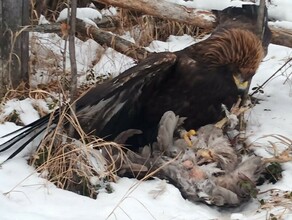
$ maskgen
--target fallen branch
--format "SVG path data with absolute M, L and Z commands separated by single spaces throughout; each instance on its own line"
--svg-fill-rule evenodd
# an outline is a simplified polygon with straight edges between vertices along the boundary
M 190 24 L 199 27 L 205 28 L 205 30 L 212 30 L 216 25 L 216 15 L 209 11 L 203 11 L 192 9 L 187 9 L 186 7 L 164 1 L 146 0 L 97 0 L 100 2 L 120 7 L 142 12 L 142 13 L 152 15 L 160 18 L 177 21 L 186 24 Z M 145 49 L 118 36 L 95 27 L 87 27 L 81 20 L 77 20 L 77 31 L 81 33 L 82 36 L 90 37 L 100 44 L 112 47 L 119 52 L 131 57 L 139 61 L 147 57 L 148 53 Z M 272 43 L 285 46 L 292 47 L 292 31 L 273 27 L 269 27 L 272 31 Z M 60 24 L 56 23 L 51 24 L 39 25 L 27 29 L 27 31 L 48 32 L 60 32 Z M 102 20 L 96 21 L 97 27 L 110 28 L 119 26 L 119 21 L 115 18 L 105 16 Z
M 215 23 L 216 19 L 215 15 L 211 12 L 206 10 L 201 10 L 188 8 L 184 6 L 165 1 L 149 0 L 95 0 L 96 2 L 100 2 L 105 4 L 128 9 L 150 15 L 152 15 L 159 18 L 172 20 L 175 21 L 200 27 L 209 30 L 213 29 L 216 25 Z
M 270 28 L 272 32 L 272 36 L 271 43 L 273 43 L 279 45 L 290 47 L 292 48 L 292 30 L 291 30 L 270 26 Z
M 36 32 L 52 33 L 56 33 L 60 32 L 60 23 L 52 23 L 48 24 L 44 24 L 32 26 L 28 26 L 25 31 Z M 119 26 L 120 21 L 116 18 L 118 17 L 107 16 L 103 16 L 102 19 L 98 19 L 94 20 L 95 24 L 100 28 L 108 29 L 109 28 L 115 28 L 118 26 Z
M 217 26 L 216 19 L 216 15 L 210 11 L 187 8 L 183 6 L 165 1 L 149 0 L 95 0 L 96 2 L 100 2 L 105 4 L 140 12 L 160 18 L 171 20 L 203 28 L 207 31 L 210 31 Z M 290 30 L 272 27 L 270 27 L 272 32 L 272 36 L 271 43 L 284 46 L 291 47 L 292 49 L 292 31 Z
M 83 35 L 85 35 L 93 39 L 97 42 L 102 45 L 106 45 L 111 47 L 117 51 L 122 53 L 137 60 L 141 60 L 147 57 L 148 52 L 143 48 L 120 37 L 111 33 L 92 26 L 87 27 L 83 21 L 79 20 L 78 20 L 76 25 L 76 29 Z
M 89 26 L 79 19 L 77 19 L 76 24 L 76 31 L 80 33 L 81 35 L 86 37 L 91 38 L 101 45 L 105 45 L 114 49 L 119 52 L 135 59 L 139 61 L 147 57 L 148 53 L 145 49 L 112 33 L 102 30 L 93 26 Z M 28 29 L 28 31 L 32 31 L 50 33 L 61 33 L 61 23 L 53 23 L 51 24 L 47 24 L 34 26 Z

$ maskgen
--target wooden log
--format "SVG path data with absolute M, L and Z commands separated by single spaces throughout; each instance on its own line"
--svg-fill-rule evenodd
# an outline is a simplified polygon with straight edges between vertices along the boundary
M 54 33 L 59 33 L 60 31 L 60 23 L 51 23 L 49 24 L 33 25 L 26 28 L 25 31 L 35 32 Z M 115 27 L 119 26 L 119 19 L 118 21 L 116 17 L 107 16 L 103 16 L 102 19 L 98 19 L 94 20 L 95 24 L 100 28 L 106 29 L 117 28 Z
M 112 47 L 112 46 L 120 52 L 124 54 L 124 53 L 133 58 L 139 60 L 143 59 L 147 56 L 149 52 L 142 48 L 132 43 L 112 34 L 111 33 L 94 27 L 86 28 L 84 23 L 82 21 L 78 21 L 78 31 L 84 36 L 92 38 L 99 43 L 107 45 L 108 47 Z M 282 29 L 284 28 L 278 28 L 271 26 L 270 28 L 272 32 L 272 38 L 271 43 L 284 46 L 291 47 L 292 49 L 292 30 Z M 30 31 L 50 33 L 61 33 L 61 28 L 60 23 L 54 23 L 50 24 L 47 24 L 32 26 L 25 30 Z M 108 40 L 113 39 L 115 40 Z M 133 51 L 138 50 L 135 52 Z
M 108 32 L 95 28 L 96 27 L 85 28 L 84 23 L 78 20 L 78 25 L 77 29 L 81 34 L 92 38 L 101 44 L 105 44 L 108 46 L 113 47 L 118 51 L 138 60 L 144 59 L 147 55 L 149 53 L 142 48 Z M 287 30 L 278 28 L 271 26 L 270 28 L 273 34 L 272 37 L 272 43 L 289 47 L 292 47 L 292 31 Z M 45 32 L 59 32 L 60 28 L 60 25 L 56 23 L 51 24 L 35 26 L 29 29 L 30 31 Z M 115 18 L 111 18 L 105 17 L 99 21 L 95 21 L 98 27 L 106 27 L 104 28 L 113 27 L 114 25 L 119 26 L 119 21 Z M 132 9 L 133 11 L 133 5 L 127 4 L 133 0 L 114 1 L 116 0 L 98 0 L 101 1 L 106 1 L 110 3 Z M 208 25 L 214 27 L 216 26 L 216 22 L 211 20 L 205 19 Z M 155 9 L 151 11 L 153 15 L 159 17 L 160 13 L 157 8 L 156 12 Z M 169 20 L 173 20 L 174 17 L 172 13 L 163 17 Z M 144 4 L 142 9 L 140 6 L 139 10 L 143 10 L 142 13 L 147 13 L 147 10 L 144 11 L 144 8 L 148 9 Z M 180 22 L 184 23 L 188 23 L 188 19 L 183 18 Z M 145 0 L 134 0 L 140 3 L 144 1 L 149 2 Z M 199 25 L 202 23 L 197 23 L 195 24 Z M 154 0 L 149 1 L 153 3 Z M 213 15 L 215 18 L 216 16 L 214 13 Z M 207 12 L 210 14 L 212 12 Z M 188 13 L 192 14 L 193 12 Z M 163 13 L 166 14 L 166 12 Z M 212 23 L 212 25 L 209 24 Z
M 272 32 L 272 36 L 271 43 L 288 47 L 291 47 L 292 49 L 292 30 L 291 30 L 280 28 L 270 26 L 270 28 Z
M 216 15 L 209 11 L 203 10 L 188 9 L 186 7 L 164 1 L 152 0 L 94 0 L 102 3 L 140 12 L 157 17 L 165 19 L 177 21 L 183 23 L 197 26 L 203 28 L 207 30 L 212 29 L 216 26 Z M 292 30 L 278 29 L 280 28 L 270 27 L 272 31 L 272 43 L 279 45 L 287 46 L 292 48 Z M 215 19 L 210 19 L 212 17 Z
M 84 22 L 78 19 L 77 20 L 76 27 L 77 31 L 93 39 L 97 42 L 102 45 L 106 45 L 110 47 L 111 47 L 117 51 L 135 59 L 139 61 L 147 57 L 148 53 L 145 49 L 133 43 L 111 33 L 92 26 L 87 27 Z
M 148 53 L 144 48 L 137 45 L 118 36 L 104 30 L 86 24 L 81 20 L 77 18 L 76 27 L 76 32 L 79 32 L 81 36 L 91 38 L 101 45 L 105 45 L 111 47 L 117 51 L 135 59 L 139 61 L 147 57 Z M 61 33 L 61 23 L 50 23 L 52 24 L 47 24 L 32 26 L 26 29 L 26 31 L 31 31 L 49 33 Z
M 209 30 L 213 29 L 216 26 L 215 21 L 215 17 L 212 12 L 206 10 L 202 10 L 187 8 L 183 6 L 165 1 L 151 0 L 94 0 L 105 4 L 128 9 L 139 12 L 143 12 L 145 14 L 152 15 L 164 19 L 169 19 L 175 21 L 184 23 L 200 27 Z M 212 18 L 214 19 L 209 19 Z

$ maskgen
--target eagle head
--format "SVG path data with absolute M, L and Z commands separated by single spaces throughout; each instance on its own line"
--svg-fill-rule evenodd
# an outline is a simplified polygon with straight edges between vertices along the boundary
M 243 86 L 246 82 L 252 78 L 258 68 L 260 63 L 264 56 L 264 51 L 262 43 L 258 37 L 252 32 L 248 30 L 237 28 L 223 28 L 215 31 L 209 38 L 194 45 L 195 56 L 195 60 L 199 62 L 202 65 L 211 70 L 223 68 L 233 75 L 235 82 L 239 88 Z

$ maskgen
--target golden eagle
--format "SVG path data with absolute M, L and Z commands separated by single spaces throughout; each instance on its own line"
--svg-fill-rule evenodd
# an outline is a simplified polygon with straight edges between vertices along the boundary
M 77 115 L 81 125 L 85 132 L 94 132 L 95 135 L 113 140 L 119 134 L 128 129 L 137 129 L 142 131 L 141 138 L 132 142 L 137 145 L 151 143 L 157 136 L 157 126 L 162 115 L 167 111 L 171 111 L 182 117 L 188 117 L 184 125 L 186 129 L 195 128 L 218 121 L 223 115 L 221 107 L 224 103 L 229 109 L 237 100 L 244 83 L 252 78 L 264 56 L 266 45 L 263 46 L 262 42 L 255 32 L 254 25 L 254 18 L 244 11 L 251 12 L 248 8 L 231 9 L 224 11 L 230 18 L 219 22 L 218 28 L 205 40 L 174 53 L 166 52 L 152 54 L 135 66 L 127 70 L 115 78 L 93 88 L 77 101 Z M 19 135 L 0 146 L 0 152 L 4 151 L 19 143 L 16 150 L 9 158 L 13 157 L 41 132 L 46 129 L 50 116 L 46 116 L 24 127 Z M 270 32 L 265 21 L 264 36 L 265 42 L 269 42 Z M 233 10 L 239 10 L 243 13 L 233 24 L 230 20 L 234 20 Z M 59 113 L 55 112 L 52 117 L 54 122 L 58 121 Z M 248 6 L 253 9 L 257 6 Z

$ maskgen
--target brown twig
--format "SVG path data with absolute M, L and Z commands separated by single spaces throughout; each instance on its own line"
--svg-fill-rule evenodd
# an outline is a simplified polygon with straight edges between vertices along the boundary
M 75 113 L 76 106 L 74 102 L 74 101 L 77 97 L 77 66 L 76 62 L 75 43 L 76 21 L 77 5 L 77 0 L 71 0 L 71 12 L 70 21 L 69 40 L 69 52 L 70 56 L 71 72 L 71 80 L 70 91 L 71 107 L 72 115 L 74 111 Z M 73 136 L 74 134 L 74 127 L 70 125 L 69 130 L 69 136 Z

